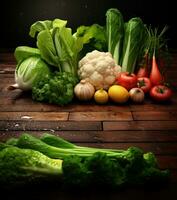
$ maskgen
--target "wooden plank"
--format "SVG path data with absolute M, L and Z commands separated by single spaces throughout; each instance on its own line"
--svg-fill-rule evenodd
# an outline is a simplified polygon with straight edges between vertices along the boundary
M 177 120 L 177 111 L 151 111 L 147 112 L 141 111 L 134 111 L 133 113 L 132 111 L 133 119 L 136 120 Z
M 67 112 L 0 112 L 0 120 L 12 121 L 17 120 L 23 121 L 27 120 L 34 121 L 66 121 L 68 120 L 69 113 Z
M 8 64 L 0 63 L 0 74 L 1 74 L 13 73 L 14 75 L 16 65 L 12 64 Z
M 140 105 L 134 104 L 130 104 L 130 110 L 133 111 L 145 111 L 143 112 L 149 111 L 147 112 L 154 111 L 176 111 L 177 109 L 177 107 L 176 96 L 174 100 L 174 97 L 171 102 L 165 103 L 156 103 L 152 101 L 149 103 L 150 102 L 145 102 L 145 103 Z
M 157 157 L 157 161 L 159 164 L 160 168 L 165 169 L 177 169 L 177 156 L 165 155 L 160 155 L 158 156 Z
M 94 130 L 88 131 L 89 130 L 81 131 L 77 130 L 65 131 L 44 130 L 36 131 L 32 131 L 28 130 L 28 133 L 38 137 L 39 136 L 46 132 L 59 136 L 63 138 L 72 142 L 88 143 L 92 143 L 103 142 L 101 143 L 122 142 L 136 142 L 134 143 L 143 142 L 173 142 L 177 142 L 177 135 L 175 131 L 92 131 Z M 23 133 L 25 132 L 23 130 L 13 131 L 9 130 L 7 131 L 3 130 L 5 131 L 0 131 L 0 140 L 3 141 L 11 137 L 17 137 Z
M 131 112 L 109 112 L 111 111 L 106 112 L 102 112 L 96 111 L 98 112 L 71 112 L 69 115 L 69 120 L 72 121 L 103 121 L 126 121 L 133 120 Z
M 14 73 L 0 73 L 0 80 L 4 78 L 13 78 L 14 77 Z
M 7 91 L 7 89 L 9 86 L 14 84 L 15 82 L 15 78 L 14 77 L 12 78 L 2 78 L 0 82 L 0 93 L 2 91 L 3 92 Z M 1 93 L 0 95 L 1 97 Z
M 160 121 L 128 121 L 126 122 L 103 122 L 103 130 L 177 130 L 177 122 L 175 121 L 163 121 L 163 123 Z
M 70 106 L 67 106 L 63 107 L 56 105 L 43 104 L 39 102 L 34 102 L 30 99 L 26 100 L 27 99 L 22 99 L 18 101 L 22 102 L 22 104 L 19 104 L 18 105 L 16 101 L 7 101 L 3 104 L 0 104 L 0 112 L 10 112 L 8 111 L 18 112 L 23 111 L 28 112 L 29 110 L 33 112 L 45 112 L 56 111 L 61 112 L 70 111 Z M 1 103 L 1 99 L 0 101 Z
M 7 88 L 4 88 L 4 91 L 0 91 L 0 108 L 2 108 L 7 104 L 14 104 L 15 101 L 22 96 L 22 91 L 19 89 L 14 90 L 10 91 L 7 90 Z M 23 107 L 23 105 L 20 106 Z
M 2 78 L 1 80 L 0 87 L 1 87 L 5 86 L 4 87 L 8 86 L 8 84 L 14 84 L 15 82 L 15 77 L 10 77 L 12 78 Z
M 107 112 L 121 112 L 130 111 L 128 104 L 123 106 L 111 104 L 105 105 L 98 105 L 93 102 L 82 103 L 82 102 L 73 102 L 67 105 L 63 106 L 56 105 L 44 103 L 37 102 L 32 100 L 30 94 L 29 95 L 21 94 L 20 91 L 15 91 L 9 94 L 5 93 L 4 97 L 0 91 L 0 111 L 30 111 L 61 111 L 80 112 L 93 112 L 103 110 Z
M 0 130 L 4 131 L 7 130 L 20 130 L 24 131 L 33 130 L 42 130 L 46 131 L 51 130 L 102 130 L 102 126 L 101 122 L 79 122 L 81 123 L 76 122 L 58 121 L 47 121 L 49 122 L 43 121 L 21 121 L 17 120 L 11 121 L 6 121 L 2 120 L 4 121 L 0 121 Z

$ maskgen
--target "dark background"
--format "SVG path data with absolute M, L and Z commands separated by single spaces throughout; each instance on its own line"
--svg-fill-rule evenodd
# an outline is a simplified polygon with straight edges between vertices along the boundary
M 165 0 L 161 1 L 155 0 L 88 0 L 22 0 L 6 0 L 2 6 L 1 4 L 0 11 L 1 26 L 0 31 L 1 37 L 0 48 L 14 48 L 21 45 L 35 46 L 35 40 L 28 35 L 29 31 L 30 25 L 39 20 L 54 19 L 54 18 L 67 19 L 69 27 L 73 28 L 73 33 L 79 25 L 90 25 L 94 23 L 97 23 L 101 25 L 105 25 L 105 14 L 108 9 L 114 7 L 118 8 L 121 12 L 124 18 L 124 22 L 135 16 L 141 17 L 144 23 L 161 28 L 168 24 L 169 28 L 165 35 L 169 38 L 168 44 L 170 48 L 177 48 L 177 29 L 176 24 L 177 16 L 176 18 L 177 9 L 172 0 Z

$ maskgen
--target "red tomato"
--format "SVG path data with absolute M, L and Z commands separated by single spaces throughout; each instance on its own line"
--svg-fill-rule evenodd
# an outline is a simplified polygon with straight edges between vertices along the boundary
M 152 86 L 150 79 L 146 77 L 141 77 L 143 78 L 138 78 L 137 85 L 138 87 L 142 89 L 144 93 L 145 93 L 149 92 Z
M 166 101 L 170 99 L 172 95 L 172 93 L 171 89 L 163 85 L 159 85 L 152 87 L 152 89 L 150 91 L 150 95 L 152 98 L 153 99 L 159 102 L 161 102 Z
M 124 87 L 128 90 L 133 89 L 131 88 L 137 87 L 137 76 L 135 74 L 127 72 L 121 72 L 117 78 L 116 80 L 117 84 L 118 84 Z

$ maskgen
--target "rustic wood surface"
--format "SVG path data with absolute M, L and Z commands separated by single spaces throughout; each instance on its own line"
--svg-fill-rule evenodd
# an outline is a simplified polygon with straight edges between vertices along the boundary
M 136 199 L 177 199 L 177 95 L 175 91 L 171 101 L 163 104 L 155 103 L 147 97 L 145 102 L 141 105 L 137 105 L 130 102 L 124 105 L 119 105 L 112 103 L 105 105 L 98 105 L 93 102 L 80 103 L 75 100 L 73 103 L 63 106 L 52 105 L 33 101 L 30 93 L 23 93 L 19 90 L 10 91 L 7 89 L 9 85 L 14 83 L 15 60 L 12 53 L 0 53 L 0 141 L 4 141 L 11 137 L 16 137 L 25 132 L 38 136 L 45 132 L 49 132 L 60 136 L 74 143 L 85 146 L 91 146 L 103 148 L 118 148 L 125 149 L 131 146 L 136 146 L 140 147 L 145 151 L 151 151 L 156 154 L 160 168 L 164 169 L 168 168 L 171 172 L 171 179 L 169 184 L 164 187 L 149 189 L 142 188 L 130 189 L 126 191 L 106 192 L 107 191 L 89 193 L 86 195 L 81 190 L 71 194 L 67 192 L 63 192 L 55 188 L 39 189 L 35 189 L 30 192 L 29 197 L 31 199 L 112 199 L 132 199 L 136 197 Z M 172 54 L 172 62 L 166 74 L 170 81 L 176 86 L 177 81 L 177 53 L 175 50 Z M 23 199 L 16 190 L 14 198 Z M 9 199 L 12 199 L 12 194 L 9 193 Z

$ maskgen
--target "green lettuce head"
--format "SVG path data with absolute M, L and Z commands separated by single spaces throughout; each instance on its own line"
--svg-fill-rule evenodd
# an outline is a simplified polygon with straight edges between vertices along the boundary
M 31 90 L 34 83 L 35 82 L 40 78 L 50 74 L 50 70 L 48 66 L 41 58 L 37 57 L 29 57 L 17 65 L 15 72 L 15 79 L 16 85 L 15 83 L 14 87 L 27 91 L 27 90 Z

